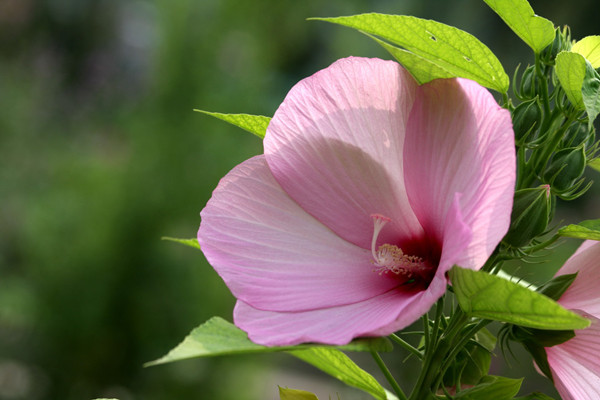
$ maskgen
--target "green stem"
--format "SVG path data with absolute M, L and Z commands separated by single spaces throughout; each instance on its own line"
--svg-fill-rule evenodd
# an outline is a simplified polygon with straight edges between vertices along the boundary
M 383 360 L 377 352 L 371 350 L 371 353 L 375 361 L 383 373 L 389 383 L 392 387 L 397 396 L 401 400 L 408 400 L 408 399 L 394 378 L 385 364 Z
M 395 334 L 390 334 L 389 337 L 391 339 L 402 347 L 418 357 L 419 359 L 423 359 L 423 353 L 419 350 Z

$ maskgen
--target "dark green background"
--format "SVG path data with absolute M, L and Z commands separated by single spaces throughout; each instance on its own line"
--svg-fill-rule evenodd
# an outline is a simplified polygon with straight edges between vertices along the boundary
M 161 236 L 195 237 L 200 212 L 220 178 L 236 164 L 262 151 L 260 139 L 196 112 L 192 109 L 271 115 L 294 83 L 346 55 L 390 57 L 367 38 L 352 30 L 306 19 L 312 16 L 340 16 L 373 11 L 435 19 L 472 32 L 497 53 L 510 75 L 518 62 L 532 62 L 528 49 L 481 0 L 384 1 L 212 0 L 0 0 L 0 399 L 86 399 L 115 396 L 121 399 L 276 399 L 276 384 L 317 392 L 323 398 L 368 398 L 357 391 L 343 389 L 327 378 L 282 355 L 234 357 L 191 361 L 144 369 L 141 364 L 163 355 L 197 325 L 216 314 L 230 319 L 234 299 L 198 251 L 160 240 Z M 570 23 L 575 38 L 600 33 L 598 8 L 592 0 L 533 1 L 535 11 L 559 24 Z M 563 217 L 569 222 L 596 216 L 591 194 Z M 556 267 L 537 265 L 516 267 L 525 277 L 551 276 Z M 511 375 L 535 374 L 526 357 L 511 361 Z M 411 375 L 401 363 L 402 353 L 389 361 L 398 375 Z M 532 379 L 529 390 L 544 388 L 543 379 Z M 564 260 L 568 253 L 556 252 L 546 258 Z M 373 368 L 372 360 L 366 359 L 366 368 Z M 508 367 L 493 366 L 497 373 Z

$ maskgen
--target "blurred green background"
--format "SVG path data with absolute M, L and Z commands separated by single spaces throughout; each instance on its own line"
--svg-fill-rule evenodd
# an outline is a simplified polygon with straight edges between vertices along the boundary
M 532 62 L 528 50 L 480 0 L 265 0 L 245 1 L 223 0 L 0 0 L 0 241 L 0 399 L 86 399 L 115 396 L 121 399 L 276 399 L 277 384 L 316 392 L 323 398 L 367 398 L 363 393 L 345 388 L 282 355 L 234 357 L 190 361 L 145 369 L 141 364 L 164 355 L 193 328 L 215 314 L 230 320 L 234 299 L 198 251 L 160 240 L 161 236 L 195 237 L 200 212 L 221 176 L 238 163 L 262 151 L 258 138 L 191 110 L 196 109 L 271 115 L 294 83 L 346 55 L 390 57 L 360 33 L 321 22 L 306 22 L 306 17 L 347 15 L 372 11 L 414 15 L 451 24 L 475 34 L 497 54 L 510 75 L 518 62 Z M 594 0 L 532 0 L 535 11 L 559 24 L 570 24 L 575 38 L 598 33 L 599 8 Z M 562 218 L 570 221 L 599 216 L 591 193 Z M 533 371 L 527 358 L 511 362 L 511 375 Z M 524 272 L 549 277 L 554 270 L 542 264 Z M 570 243 L 565 252 L 548 256 L 559 263 L 577 243 Z M 548 386 L 538 377 L 527 387 L 532 390 Z M 402 375 L 401 357 L 395 357 L 393 368 Z

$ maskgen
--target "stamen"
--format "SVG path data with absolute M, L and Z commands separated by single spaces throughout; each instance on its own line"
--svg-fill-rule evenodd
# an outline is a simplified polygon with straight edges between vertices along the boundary
M 390 272 L 398 275 L 402 275 L 408 279 L 412 278 L 416 275 L 419 276 L 423 274 L 427 268 L 422 258 L 415 256 L 407 255 L 397 246 L 386 243 L 376 248 L 377 239 L 382 229 L 392 219 L 379 214 L 371 214 L 374 221 L 374 229 L 371 247 L 373 258 L 373 262 L 376 267 L 375 271 L 381 275 Z

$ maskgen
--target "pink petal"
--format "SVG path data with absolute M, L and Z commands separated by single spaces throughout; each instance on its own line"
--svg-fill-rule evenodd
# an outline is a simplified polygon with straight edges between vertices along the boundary
M 380 295 L 357 303 L 333 307 L 297 312 L 283 312 L 263 311 L 249 305 L 242 301 L 238 301 L 234 313 L 235 324 L 248 333 L 251 340 L 257 343 L 267 345 L 292 345 L 305 342 L 315 342 L 339 345 L 349 343 L 354 337 L 367 336 L 385 336 L 408 326 L 429 310 L 434 303 L 445 293 L 447 282 L 445 274 L 455 263 L 454 261 L 468 246 L 471 236 L 467 226 L 462 223 L 457 201 L 448 214 L 447 226 L 452 230 L 452 235 L 448 235 L 444 243 L 444 248 L 437 272 L 427 290 L 416 292 L 405 292 L 400 288 L 396 288 Z
M 248 334 L 253 342 L 269 346 L 280 345 L 293 345 L 306 342 L 326 343 L 336 345 L 348 344 L 354 337 L 367 336 L 380 336 L 387 335 L 410 324 L 426 312 L 444 292 L 446 288 L 446 280 L 435 277 L 428 290 L 410 294 L 395 289 L 361 302 L 335 307 L 318 309 L 293 313 L 287 312 L 262 311 L 238 300 L 234 312 L 234 323 Z
M 592 320 L 592 325 L 584 330 L 575 331 L 576 337 L 559 345 L 548 348 L 546 350 L 556 386 L 563 399 L 590 400 L 600 399 L 600 360 L 597 356 L 600 352 L 600 321 L 591 316 L 585 315 Z
M 489 92 L 474 82 L 461 79 L 446 80 L 437 80 L 418 88 L 415 104 L 408 122 L 404 152 L 404 167 L 409 200 L 418 219 L 427 232 L 433 232 L 439 237 L 445 228 L 444 220 L 457 192 L 461 194 L 460 208 L 466 223 L 473 232 L 472 241 L 459 264 L 464 267 L 476 268 L 482 265 L 509 228 L 514 191 L 515 167 L 514 140 L 510 115 L 508 111 L 499 107 Z
M 283 188 L 300 206 L 343 238 L 364 248 L 369 248 L 373 229 L 370 214 L 381 213 L 393 220 L 382 233 L 382 242 L 395 242 L 399 237 L 418 237 L 423 232 L 409 205 L 404 186 L 402 155 L 406 121 L 413 102 L 416 84 L 413 78 L 395 62 L 352 57 L 337 61 L 329 67 L 303 80 L 293 87 L 271 120 L 264 142 L 265 154 L 273 175 Z
M 560 298 L 559 303 L 568 309 L 581 310 L 600 319 L 600 242 L 596 241 L 585 241 L 573 256 L 569 258 L 563 267 L 558 271 L 557 275 L 569 274 L 579 272 L 573 283 Z
M 202 220 L 198 234 L 200 245 L 208 261 L 216 270 L 237 298 L 258 308 L 277 311 L 298 311 L 358 302 L 383 293 L 397 285 L 397 281 L 375 273 L 370 251 L 358 247 L 342 239 L 299 207 L 281 188 L 274 179 L 263 156 L 257 156 L 239 165 L 223 178 L 201 215 Z

